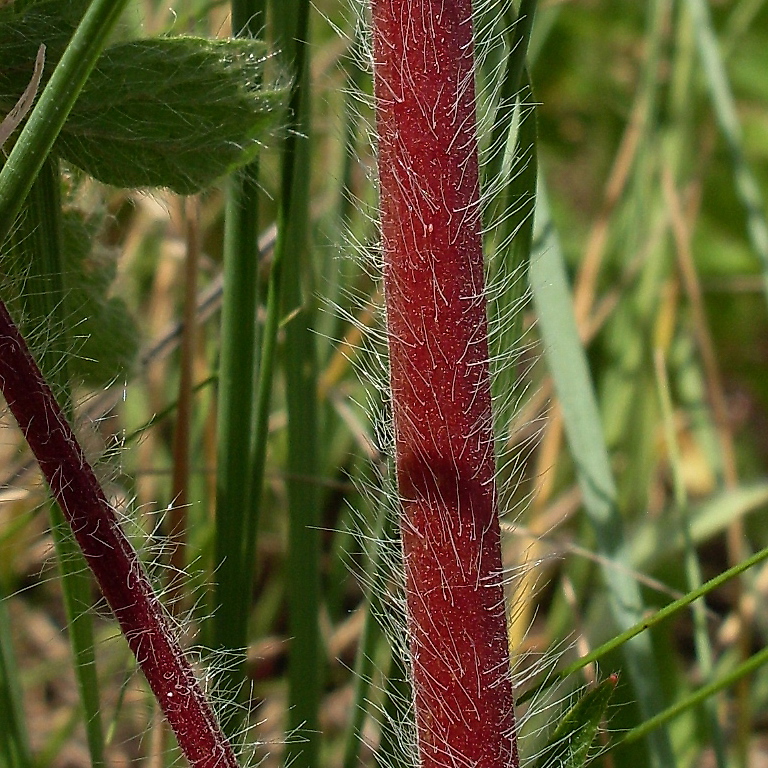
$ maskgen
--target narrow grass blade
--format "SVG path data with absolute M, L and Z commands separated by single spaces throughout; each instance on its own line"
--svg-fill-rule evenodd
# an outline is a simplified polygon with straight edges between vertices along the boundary
M 373 580 L 367 590 L 363 608 L 365 612 L 364 622 L 356 657 L 354 693 L 344 753 L 343 768 L 357 768 L 362 737 L 362 731 L 367 711 L 367 699 L 374 670 L 374 655 L 377 642 L 381 636 L 377 617 L 382 615 L 384 609 L 381 598 L 386 589 L 385 580 L 389 577 L 383 566 L 381 555 L 382 542 L 392 541 L 396 535 L 395 517 L 382 499 L 379 506 L 379 514 L 373 534 L 368 542 L 367 573 L 372 574 Z
M 681 467 L 680 451 L 676 435 L 672 398 L 663 350 L 657 349 L 655 359 L 659 397 L 662 413 L 666 443 L 672 471 L 676 517 L 683 537 L 684 545 L 684 560 L 688 590 L 694 590 L 702 585 L 702 572 L 690 529 L 689 504 Z M 714 656 L 708 633 L 706 607 L 701 601 L 693 605 L 694 644 L 701 677 L 706 681 L 711 681 L 714 667 Z M 717 715 L 718 707 L 716 701 L 707 701 L 702 704 L 714 750 L 718 768 L 726 768 L 727 762 L 724 737 Z
M 413 765 L 412 755 L 401 731 L 401 724 L 408 721 L 405 714 L 411 707 L 413 692 L 406 667 L 398 649 L 392 649 L 389 672 L 387 678 L 382 715 L 380 742 L 377 757 L 377 764 L 391 768 L 408 768 Z
M 274 6 L 274 35 L 286 66 L 290 68 L 294 83 L 288 131 L 283 158 L 283 180 L 279 222 L 280 244 L 284 250 L 284 288 L 282 316 L 290 318 L 285 326 L 283 358 L 288 416 L 288 475 L 289 533 L 287 567 L 288 620 L 292 642 L 289 657 L 288 725 L 289 741 L 286 748 L 285 765 L 296 763 L 314 768 L 320 764 L 319 704 L 322 679 L 322 646 L 319 629 L 320 589 L 320 501 L 317 483 L 322 445 L 319 437 L 317 361 L 312 275 L 309 200 L 311 126 L 310 122 L 309 21 L 310 3 L 306 0 L 282 0 Z
M 686 0 L 686 5 L 693 21 L 699 53 L 716 118 L 730 153 L 737 193 L 745 210 L 750 243 L 761 264 L 764 288 L 768 301 L 768 221 L 765 214 L 765 205 L 758 181 L 748 161 L 744 150 L 742 134 L 734 99 L 729 83 L 722 55 L 719 49 L 707 0 Z
M 600 659 L 612 651 L 621 647 L 632 639 L 669 618 L 692 603 L 726 584 L 730 580 L 736 578 L 750 569 L 768 560 L 768 546 L 740 563 L 706 582 L 696 589 L 635 624 L 600 646 L 528 691 L 518 699 L 520 703 L 530 700 L 536 694 Z
M 759 651 L 725 675 L 698 689 L 694 693 L 661 712 L 630 731 L 621 739 L 611 746 L 616 747 L 634 742 L 646 736 L 689 709 L 700 705 L 716 694 L 732 686 L 753 674 L 768 662 L 768 647 Z
M 536 228 L 542 249 L 531 259 L 530 276 L 545 355 L 563 412 L 566 433 L 584 500 L 586 513 L 595 532 L 600 553 L 608 561 L 622 559 L 625 545 L 621 518 L 617 504 L 617 492 L 611 470 L 587 360 L 578 334 L 560 246 L 548 210 L 543 184 L 540 179 L 536 218 Z M 662 709 L 662 697 L 656 664 L 649 636 L 643 635 L 633 639 L 624 649 L 629 675 L 645 718 L 652 717 Z M 642 619 L 643 604 L 638 585 L 627 573 L 612 569 L 604 569 L 612 614 L 620 631 L 626 629 Z M 667 768 L 676 764 L 667 732 L 659 731 L 650 739 L 654 763 Z
M 690 511 L 690 534 L 697 545 L 725 532 L 733 521 L 759 509 L 768 504 L 768 483 L 764 481 L 751 485 L 745 484 L 733 491 L 726 490 L 693 506 Z M 629 560 L 635 568 L 648 571 L 683 551 L 685 545 L 684 538 L 677 520 L 670 519 L 665 515 L 660 520 L 642 524 L 634 533 L 629 550 Z
M 32 760 L 22 707 L 22 691 L 19 678 L 19 669 L 12 644 L 10 618 L 5 596 L 0 594 L 0 721 L 3 725 L 3 732 L 0 738 L 0 764 L 9 768 L 31 768 Z
M 224 296 L 221 323 L 221 346 L 218 380 L 218 447 L 216 517 L 216 546 L 217 584 L 215 593 L 217 609 L 214 620 L 214 642 L 217 647 L 240 651 L 246 648 L 250 575 L 244 568 L 243 545 L 246 530 L 258 507 L 251 478 L 252 462 L 254 396 L 257 349 L 258 270 L 260 258 L 258 160 L 231 177 L 227 201 L 224 256 Z M 265 14 L 265 0 L 232 0 L 232 27 L 236 34 L 251 36 L 261 33 Z M 244 677 L 240 668 L 231 673 L 225 685 L 232 692 Z M 232 713 L 224 715 L 227 730 L 236 729 Z
M 495 404 L 496 435 L 499 440 L 505 441 L 514 401 L 517 369 L 509 357 L 510 351 L 518 348 L 523 330 L 523 314 L 520 310 L 527 286 L 526 273 L 529 263 L 532 246 L 538 165 L 536 143 L 536 114 L 533 105 L 529 104 L 532 94 L 527 71 L 523 71 L 524 87 L 517 101 L 517 121 L 506 126 L 508 133 L 504 134 L 503 147 L 510 141 L 514 147 L 514 167 L 508 171 L 511 177 L 491 202 L 487 227 L 493 231 L 493 251 L 488 270 L 489 294 L 489 342 L 493 364 L 492 388 Z M 498 119 L 506 122 L 507 116 L 499 114 Z

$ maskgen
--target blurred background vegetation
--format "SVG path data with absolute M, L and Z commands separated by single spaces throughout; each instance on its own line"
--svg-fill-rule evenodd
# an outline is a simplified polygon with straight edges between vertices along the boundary
M 356 372 L 381 341 L 380 287 L 369 271 L 376 244 L 374 165 L 370 81 L 358 8 L 339 0 L 316 0 L 313 4 L 272 2 L 267 18 L 268 71 L 293 74 L 307 55 L 302 102 L 266 140 L 258 162 L 258 218 L 249 225 L 261 238 L 255 325 L 264 340 L 275 262 L 286 258 L 284 296 L 276 320 L 276 368 L 265 422 L 264 486 L 258 498 L 255 581 L 216 572 L 215 499 L 249 489 L 222 490 L 220 398 L 221 302 L 227 184 L 185 199 L 164 191 L 116 191 L 63 164 L 64 206 L 74 223 L 64 231 L 71 322 L 69 347 L 79 429 L 117 507 L 133 520 L 154 573 L 180 602 L 186 641 L 215 648 L 238 647 L 221 618 L 221 590 L 206 585 L 228 579 L 232 611 L 246 619 L 249 738 L 265 765 L 342 766 L 397 760 L 388 716 L 401 694 L 403 676 L 369 613 L 393 610 L 369 589 L 376 580 L 377 539 L 384 537 L 375 487 L 387 461 L 377 449 L 385 420 L 368 418 L 369 400 L 380 411 L 379 395 Z M 706 580 L 768 545 L 768 232 L 761 195 L 768 187 L 768 5 L 763 0 L 540 0 L 528 54 L 538 128 L 538 162 L 592 377 L 625 537 L 620 563 L 639 585 L 648 612 L 662 606 Z M 515 358 L 516 416 L 501 428 L 500 443 L 518 456 L 513 480 L 503 487 L 505 565 L 530 564 L 524 576 L 514 578 L 510 646 L 524 671 L 532 658 L 558 649 L 568 661 L 615 635 L 595 540 L 577 479 L 582 455 L 571 451 L 532 301 L 524 309 L 526 351 Z M 36 767 L 79 768 L 90 764 L 86 724 L 74 679 L 42 483 L 8 415 L 4 415 L 0 452 L 0 586 L 3 594 L 2 639 L 6 716 L 23 699 L 24 727 Z M 764 650 L 767 630 L 768 569 L 761 565 L 707 597 L 705 613 L 684 612 L 651 632 L 663 699 L 670 706 Z M 99 609 L 95 626 L 101 717 L 108 765 L 163 765 L 178 758 L 115 624 Z M 719 764 L 758 766 L 768 762 L 768 670 L 762 668 L 669 722 L 669 736 L 679 766 L 717 766 L 717 739 L 727 746 Z M 226 2 L 133 0 L 118 36 L 195 33 L 213 37 L 231 34 L 230 9 Z M 622 671 L 607 727 L 616 741 L 644 719 L 622 657 L 615 652 L 566 683 L 572 691 L 595 676 Z M 648 765 L 645 742 L 639 739 L 596 758 L 605 765 Z M 192 574 L 182 587 L 163 574 L 170 563 Z M 309 6 L 304 53 L 291 40 Z M 264 366 L 236 362 L 229 375 L 246 377 Z M 525 753 L 535 753 L 537 718 L 531 718 Z M 53 343 L 49 333 L 36 333 L 37 348 Z M 254 416 L 240 417 L 248 441 Z

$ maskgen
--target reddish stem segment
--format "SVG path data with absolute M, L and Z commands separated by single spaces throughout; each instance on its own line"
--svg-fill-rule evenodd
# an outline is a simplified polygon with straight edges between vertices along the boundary
M 151 688 L 176 735 L 180 747 L 194 768 L 237 768 L 237 762 L 172 631 L 135 551 L 119 526 L 114 510 L 108 501 L 74 434 L 4 304 L 0 301 L 0 389 L 49 483 L 53 495 L 63 512 Z
M 505 768 L 518 765 L 497 511 L 479 195 L 471 9 L 471 0 L 372 0 L 374 67 L 377 120 L 384 275 L 399 492 L 402 499 L 402 532 L 418 742 L 422 768 L 442 767 Z

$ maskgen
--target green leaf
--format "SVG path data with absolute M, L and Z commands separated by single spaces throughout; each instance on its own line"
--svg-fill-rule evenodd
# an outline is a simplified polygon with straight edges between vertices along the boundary
M 95 236 L 101 223 L 98 217 L 86 218 L 81 211 L 71 210 L 64 214 L 62 223 L 64 270 L 63 280 L 65 291 L 64 310 L 66 314 L 68 327 L 74 329 L 71 333 L 77 340 L 76 353 L 68 358 L 68 367 L 72 379 L 94 386 L 105 386 L 130 370 L 138 352 L 139 331 L 124 301 L 108 294 L 116 276 L 117 266 L 114 254 L 97 244 Z
M 581 697 L 573 707 L 563 716 L 537 761 L 538 768 L 580 768 L 587 760 L 592 743 L 605 714 L 609 701 L 617 683 L 617 675 L 612 675 Z
M 255 157 L 284 100 L 286 88 L 279 82 L 270 87 L 260 84 L 267 55 L 263 42 L 242 39 L 212 40 L 190 37 L 140 40 L 117 45 L 105 50 L 82 92 L 56 144 L 56 151 L 66 160 L 107 184 L 124 187 L 168 187 L 181 194 L 192 194 Z
M 21 4 L 17 1 L 0 7 L 0 111 L 7 112 L 23 90 L 31 75 L 31 67 L 40 44 L 46 44 L 46 82 L 69 42 L 88 3 L 80 1 L 74 3 L 57 0 Z

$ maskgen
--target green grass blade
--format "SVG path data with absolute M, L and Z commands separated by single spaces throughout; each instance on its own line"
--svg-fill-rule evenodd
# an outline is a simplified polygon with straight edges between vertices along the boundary
M 93 0 L 17 140 L 0 174 L 0 243 L 5 240 L 13 225 L 21 206 L 101 52 L 109 35 L 128 0 Z
M 377 643 L 381 635 L 379 619 L 385 612 L 382 597 L 386 592 L 386 582 L 389 574 L 382 561 L 382 547 L 396 538 L 396 516 L 382 498 L 379 502 L 379 511 L 373 535 L 366 538 L 367 561 L 366 572 L 372 576 L 372 580 L 367 589 L 363 608 L 365 616 L 356 656 L 354 692 L 349 724 L 346 736 L 343 764 L 343 768 L 357 768 L 364 724 L 367 712 L 367 699 L 375 666 L 374 657 Z
M 675 429 L 673 404 L 663 351 L 658 349 L 655 358 L 657 373 L 658 389 L 668 453 L 672 472 L 676 516 L 684 541 L 684 558 L 687 584 L 688 590 L 694 590 L 702 585 L 702 572 L 691 533 L 689 504 L 681 467 L 680 452 Z M 703 602 L 697 602 L 692 606 L 695 650 L 701 676 L 705 680 L 712 680 L 714 665 L 713 660 L 714 656 L 708 633 L 706 608 Z M 718 768 L 726 768 L 727 762 L 724 737 L 717 716 L 717 701 L 704 701 L 703 707 L 716 758 Z
M 686 0 L 686 5 L 693 21 L 697 44 L 714 112 L 730 154 L 736 191 L 747 216 L 747 231 L 751 245 L 761 264 L 764 290 L 768 300 L 768 221 L 765 215 L 765 205 L 758 181 L 746 157 L 743 145 L 742 133 L 733 96 L 714 30 L 707 0 Z
M 725 490 L 693 506 L 689 511 L 691 537 L 697 545 L 724 533 L 732 522 L 768 504 L 768 484 L 764 481 L 750 485 L 745 484 L 732 491 Z M 651 570 L 661 563 L 675 557 L 684 550 L 685 543 L 678 521 L 665 515 L 652 524 L 643 522 L 633 533 L 629 559 L 635 569 Z
M 32 760 L 22 707 L 22 691 L 19 679 L 19 671 L 14 652 L 10 629 L 10 618 L 5 596 L 0 594 L 0 721 L 3 725 L 3 733 L 0 737 L 0 764 L 9 768 L 31 768 Z
M 388 768 L 407 768 L 413 764 L 412 756 L 403 737 L 403 724 L 409 721 L 406 713 L 410 710 L 413 694 L 405 661 L 400 650 L 392 647 L 389 672 L 387 678 L 382 714 L 380 742 L 377 754 L 377 763 Z
M 288 677 L 288 732 L 290 736 L 286 749 L 285 766 L 295 763 L 312 768 L 319 765 L 320 735 L 318 716 L 322 679 L 322 645 L 319 631 L 320 585 L 320 499 L 316 480 L 320 470 L 320 443 L 318 431 L 318 384 L 314 298 L 307 294 L 312 291 L 309 233 L 309 180 L 311 128 L 310 121 L 311 91 L 308 55 L 309 13 L 310 5 L 307 0 L 282 1 L 274 7 L 275 39 L 294 81 L 289 132 L 284 149 L 283 184 L 279 224 L 282 244 L 285 250 L 283 316 L 290 318 L 286 325 L 283 355 L 288 416 L 287 486 L 289 511 L 289 534 L 287 564 L 287 594 L 291 643 Z
M 242 553 L 245 531 L 256 509 L 251 479 L 252 424 L 257 350 L 258 271 L 260 255 L 258 244 L 259 214 L 258 160 L 232 176 L 227 203 L 224 257 L 224 299 L 222 309 L 218 393 L 218 423 L 217 446 L 218 458 L 216 516 L 217 609 L 214 621 L 214 642 L 218 647 L 233 650 L 244 649 L 247 641 L 248 603 L 246 584 L 250 583 L 251 576 L 244 568 Z M 265 12 L 263 0 L 232 0 L 232 26 L 240 34 L 252 36 L 261 32 Z M 227 686 L 233 690 L 243 678 L 240 668 L 231 674 Z
M 540 180 L 535 226 L 541 241 L 541 251 L 531 259 L 530 278 L 546 358 L 563 412 L 566 433 L 584 500 L 585 510 L 595 532 L 599 551 L 607 562 L 624 560 L 624 536 L 617 501 L 617 492 L 610 466 L 595 395 L 585 354 L 578 334 L 561 249 L 548 211 L 543 184 Z M 645 718 L 651 718 L 663 708 L 656 662 L 649 636 L 643 635 L 630 640 L 624 651 L 630 678 Z M 638 585 L 629 574 L 607 567 L 604 571 L 612 615 L 619 629 L 623 630 L 637 623 L 642 617 L 644 608 Z M 651 737 L 651 748 L 655 763 L 666 768 L 675 764 L 672 748 L 666 731 L 658 731 Z
M 768 560 L 768 546 L 740 563 L 706 582 L 696 589 L 651 615 L 644 618 L 607 642 L 585 655 L 556 674 L 551 676 L 541 684 L 531 689 L 519 698 L 519 704 L 528 701 L 538 693 L 561 681 L 627 643 L 633 638 L 658 625 L 692 603 L 726 584 L 730 580 L 736 578 L 750 569 Z
M 611 746 L 615 747 L 634 742 L 646 736 L 689 709 L 698 706 L 707 701 L 717 693 L 726 689 L 743 679 L 752 675 L 761 667 L 768 663 L 768 647 L 762 649 L 740 664 L 727 674 L 698 689 L 692 694 L 634 728 Z
M 492 390 L 496 406 L 497 435 L 504 441 L 513 406 L 517 370 L 509 358 L 509 351 L 518 348 L 522 332 L 523 313 L 519 310 L 527 287 L 526 272 L 529 264 L 532 242 L 538 165 L 536 147 L 536 113 L 532 105 L 525 103 L 532 95 L 527 72 L 524 72 L 525 86 L 517 104 L 519 124 L 507 126 L 511 133 L 515 133 L 515 166 L 511 171 L 511 177 L 491 205 L 497 209 L 491 215 L 493 221 L 495 255 L 490 259 L 488 280 L 491 287 L 489 299 L 489 342 L 493 364 Z

